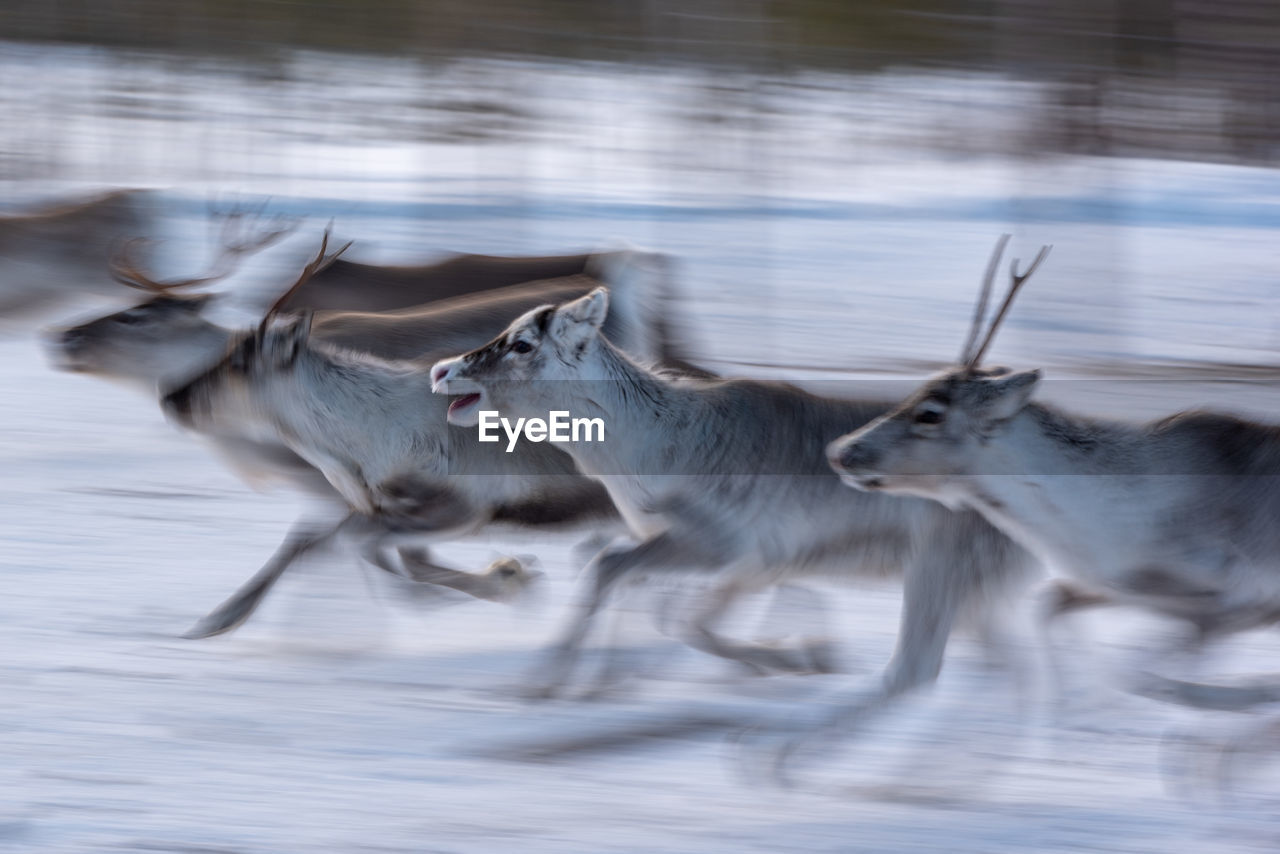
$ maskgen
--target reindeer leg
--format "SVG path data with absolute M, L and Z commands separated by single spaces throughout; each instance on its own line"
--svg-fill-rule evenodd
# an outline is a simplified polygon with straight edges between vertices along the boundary
M 435 562 L 426 546 L 406 547 L 397 549 L 403 569 L 392 564 L 385 548 L 379 543 L 372 543 L 362 554 L 365 559 L 379 568 L 418 584 L 449 588 L 477 598 L 493 601 L 510 601 L 541 577 L 541 573 L 529 571 L 517 558 L 505 557 L 494 561 L 481 574 L 454 569 Z
M 597 614 L 604 605 L 615 584 L 627 576 L 651 572 L 709 570 L 722 566 L 724 556 L 710 555 L 696 537 L 668 531 L 628 548 L 606 551 L 597 556 L 589 566 L 574 616 L 563 635 L 549 650 L 536 685 L 527 692 L 531 697 L 546 698 L 554 696 L 567 681 L 575 665 L 582 645 L 590 631 Z
M 895 651 L 878 685 L 867 690 L 829 715 L 816 726 L 784 739 L 773 760 L 773 777 L 779 783 L 788 784 L 787 767 L 800 749 L 820 739 L 825 743 L 831 738 L 848 737 L 903 695 L 934 683 L 940 672 L 946 648 L 956 617 L 977 588 L 975 580 L 979 555 L 963 555 L 947 537 L 946 542 L 934 543 L 908 567 L 904 581 L 903 605 Z
M 1280 682 L 1257 682 L 1253 684 L 1233 686 L 1193 682 L 1171 678 L 1152 673 L 1145 673 L 1134 689 L 1140 695 L 1174 704 L 1192 708 L 1220 711 L 1246 711 L 1256 706 L 1280 701 Z
M 406 480 L 379 485 L 382 502 L 395 508 L 392 514 L 377 518 L 383 530 L 368 537 L 361 550 L 362 557 L 374 566 L 416 583 L 450 588 L 478 598 L 500 601 L 512 599 L 541 574 L 528 572 L 521 563 L 511 558 L 504 558 L 491 564 L 484 573 L 465 572 L 444 566 L 433 561 L 427 548 L 421 545 L 397 545 L 397 540 L 442 537 L 468 531 L 484 520 L 482 514 L 448 484 L 426 481 Z M 396 565 L 389 555 L 393 548 L 398 552 L 400 565 Z
M 623 644 L 624 628 L 631 616 L 624 608 L 614 608 L 609 615 L 608 638 L 604 646 L 604 660 L 588 686 L 582 693 L 582 698 L 595 699 L 607 696 L 632 677 L 642 677 L 652 669 L 652 665 L 662 657 L 662 653 L 638 651 L 625 648 Z
M 703 607 L 696 612 L 687 631 L 681 636 L 687 644 L 703 652 L 740 663 L 756 674 L 829 672 L 829 664 L 820 644 L 803 644 L 795 649 L 762 644 L 745 643 L 726 638 L 715 630 L 716 625 L 739 598 L 748 591 L 747 585 L 731 582 L 714 589 Z
M 1041 596 L 1036 632 L 1044 658 L 1048 680 L 1048 694 L 1047 701 L 1053 709 L 1061 709 L 1068 694 L 1065 688 L 1068 682 L 1067 668 L 1063 664 L 1053 632 L 1063 617 L 1083 610 L 1118 604 L 1105 595 L 1084 589 L 1064 579 L 1054 579 L 1046 585 Z
M 190 639 L 202 639 L 226 633 L 236 629 L 248 619 L 280 576 L 300 557 L 331 540 L 358 518 L 357 514 L 349 514 L 335 524 L 327 527 L 319 527 L 309 519 L 304 519 L 295 524 L 267 563 L 231 596 L 201 620 L 183 636 Z
M 1163 676 L 1149 669 L 1139 671 L 1131 690 L 1145 697 L 1191 708 L 1220 711 L 1247 711 L 1259 705 L 1280 702 L 1280 681 L 1257 680 L 1247 684 L 1225 685 L 1199 682 Z M 1213 622 L 1192 623 L 1192 631 L 1173 647 L 1161 651 L 1162 655 L 1184 662 L 1189 661 L 1193 674 L 1202 670 L 1206 649 L 1211 642 L 1221 636 L 1221 627 Z

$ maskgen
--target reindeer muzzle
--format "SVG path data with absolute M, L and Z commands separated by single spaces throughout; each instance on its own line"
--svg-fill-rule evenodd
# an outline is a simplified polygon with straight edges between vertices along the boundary
M 874 449 L 857 442 L 837 440 L 829 445 L 827 452 L 828 463 L 837 473 L 857 475 L 870 473 L 880 459 L 880 453 Z

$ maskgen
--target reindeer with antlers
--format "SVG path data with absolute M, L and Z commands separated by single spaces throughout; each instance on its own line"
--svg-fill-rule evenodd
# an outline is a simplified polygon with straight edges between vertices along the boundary
M 480 409 L 495 409 L 510 417 L 534 417 L 555 409 L 602 417 L 607 425 L 607 441 L 562 443 L 582 471 L 603 483 L 641 543 L 598 555 L 583 586 L 581 605 L 552 651 L 540 689 L 550 694 L 562 688 L 597 615 L 621 581 L 681 572 L 714 579 L 717 593 L 692 625 L 686 640 L 695 647 L 719 654 L 733 645 L 713 631 L 735 591 L 759 589 L 796 576 L 878 576 L 900 572 L 905 576 L 902 620 L 896 651 L 878 686 L 845 718 L 886 708 L 895 699 L 936 680 L 954 624 L 966 616 L 991 616 L 991 607 L 1038 571 L 1031 556 L 972 512 L 952 513 L 924 501 L 897 501 L 848 491 L 824 463 L 823 448 L 852 422 L 868 422 L 889 410 L 886 403 L 820 397 L 785 384 L 747 380 L 685 380 L 669 378 L 637 364 L 601 333 L 608 315 L 609 293 L 603 288 L 572 302 L 538 308 L 513 321 L 504 332 L 484 347 L 439 363 L 432 370 L 435 392 L 453 396 L 448 419 L 458 425 L 476 425 Z
M 1041 372 L 982 367 L 982 361 L 1021 285 L 1049 251 L 1044 247 L 1027 273 L 1019 275 L 1015 260 L 1009 292 L 984 336 L 978 336 L 991 283 L 1006 241 L 1002 239 L 989 267 L 961 365 L 932 380 L 894 410 L 831 444 L 828 458 L 847 483 L 865 492 L 927 497 L 950 506 L 974 510 L 1075 581 L 1060 598 L 1062 608 L 1076 601 L 1107 600 L 1138 605 L 1191 624 L 1190 651 L 1196 651 L 1207 639 L 1280 621 L 1280 434 L 1280 428 L 1214 412 L 1186 411 L 1145 425 L 1079 417 L 1031 400 Z M 1280 696 L 1274 689 L 1199 685 L 1147 674 L 1140 687 L 1145 691 L 1190 706 L 1237 708 Z
M 496 446 L 469 443 L 447 426 L 444 404 L 429 393 L 431 361 L 389 362 L 369 353 L 312 340 L 312 314 L 280 316 L 279 306 L 346 247 L 329 256 L 323 243 L 319 254 L 265 316 L 256 331 L 233 338 L 222 361 L 163 398 L 164 411 L 180 423 L 216 438 L 251 438 L 281 444 L 319 472 L 350 508 L 346 516 L 333 527 L 291 538 L 267 567 L 196 629 L 202 635 L 243 620 L 263 593 L 297 557 L 336 537 L 354 535 L 366 559 L 378 567 L 414 580 L 447 586 L 484 598 L 505 598 L 533 577 L 511 558 L 501 561 L 481 577 L 434 564 L 422 548 L 399 548 L 398 562 L 390 554 L 404 543 L 460 536 L 497 521 L 540 527 L 613 521 L 616 517 L 604 489 L 577 474 L 570 459 L 552 446 L 536 445 L 511 454 Z M 503 302 L 508 308 L 530 298 L 522 291 Z M 456 326 L 463 317 L 451 316 L 452 336 L 465 335 Z
M 162 391 L 179 388 L 220 362 L 237 334 L 204 318 L 210 296 L 182 294 L 182 289 L 209 283 L 229 273 L 251 248 L 249 237 L 223 229 L 223 252 L 211 273 L 193 279 L 158 281 L 141 269 L 126 252 L 116 259 L 115 274 L 123 281 L 158 294 L 141 305 L 53 334 L 51 343 L 56 361 L 68 370 L 133 380 Z M 470 296 L 436 301 L 416 309 L 390 312 L 320 311 L 309 321 L 313 336 L 328 344 L 385 358 L 407 358 L 471 346 L 489 337 L 513 315 L 550 299 L 572 299 L 598 285 L 598 280 L 580 275 L 493 288 Z M 302 556 L 359 527 L 372 540 L 374 527 L 355 520 L 336 524 L 308 515 L 299 521 L 265 567 L 188 634 L 201 638 L 232 630 L 248 618 L 279 577 Z M 225 421 L 219 430 L 204 435 L 234 467 L 256 480 L 279 479 L 330 503 L 347 504 L 319 471 L 273 435 L 264 436 Z M 665 285 L 654 280 L 667 272 L 660 256 L 631 250 L 593 256 L 597 273 L 626 293 L 636 312 L 623 312 L 611 331 L 623 344 L 652 359 L 655 339 L 647 319 Z M 422 547 L 399 549 L 399 561 L 382 550 L 375 553 L 383 569 L 397 565 L 414 580 L 452 587 L 482 598 L 509 598 L 536 577 L 510 558 L 501 560 L 480 576 L 435 566 Z M 306 305 L 311 285 L 335 263 L 343 250 L 327 254 L 327 236 L 323 247 L 290 288 L 280 294 L 245 347 L 265 337 L 267 327 L 291 305 Z M 574 513 L 605 520 L 612 508 L 602 490 L 588 487 Z M 520 258 L 507 258 L 497 272 L 521 282 Z M 523 520 L 530 525 L 555 523 L 554 512 Z M 534 258 L 527 270 L 545 273 L 546 259 Z M 349 299 L 357 304 L 365 294 L 354 288 Z M 274 226 L 258 237 L 264 242 L 273 238 Z M 490 275 L 481 282 L 487 286 L 501 282 Z

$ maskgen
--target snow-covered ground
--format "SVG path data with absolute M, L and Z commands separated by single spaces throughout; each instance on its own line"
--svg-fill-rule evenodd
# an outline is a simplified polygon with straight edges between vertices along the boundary
M 193 643 L 178 636 L 264 561 L 301 507 L 293 496 L 250 492 L 135 391 L 51 371 L 30 331 L 0 342 L 0 846 L 17 851 L 385 852 L 396 851 L 1274 851 L 1280 842 L 1269 763 L 1244 767 L 1236 797 L 1217 804 L 1210 788 L 1175 772 L 1189 792 L 1166 791 L 1159 764 L 1178 764 L 1180 733 L 1219 739 L 1263 719 L 1179 711 L 1117 691 L 1110 676 L 1168 628 L 1132 614 L 1097 614 L 1074 622 L 1069 708 L 1052 720 L 1037 705 L 1025 716 L 1017 693 L 968 638 L 957 638 L 937 690 L 897 706 L 855 740 L 811 759 L 794 791 L 771 784 L 743 732 L 764 721 L 809 715 L 870 684 L 892 648 L 899 600 L 891 585 L 822 590 L 849 674 L 756 680 L 665 640 L 648 625 L 641 598 L 619 641 L 644 652 L 645 676 L 595 700 L 529 703 L 519 697 L 540 649 L 565 616 L 577 569 L 570 537 L 490 536 L 441 548 L 450 564 L 479 569 L 499 553 L 537 554 L 549 578 L 541 595 L 519 607 L 414 596 L 345 555 L 315 561 L 282 583 L 250 625 L 228 638 Z M 808 379 L 916 371 L 952 358 L 962 338 L 978 275 L 997 233 L 1010 229 L 1024 258 L 1042 241 L 1057 247 L 1013 316 L 995 357 L 1088 378 L 1049 390 L 1082 406 L 1145 416 L 1207 401 L 1280 419 L 1275 383 L 1116 382 L 1114 377 L 1188 363 L 1274 363 L 1280 178 L 1269 170 L 1146 161 L 981 158 L 913 146 L 925 127 L 985 131 L 1034 93 L 1000 80 L 813 79 L 751 95 L 791 117 L 751 133 L 688 124 L 709 88 L 686 72 L 484 64 L 451 68 L 422 99 L 490 97 L 498 80 L 523 108 L 516 137 L 476 142 L 459 130 L 424 139 L 435 105 L 398 138 L 391 115 L 411 93 L 392 63 L 371 66 L 305 57 L 284 82 L 241 80 L 215 70 L 167 68 L 167 101 L 153 90 L 156 69 L 89 50 L 0 49 L 0 73 L 43 69 L 4 93 L 11 115 L 44 116 L 45 125 L 6 123 L 0 134 L 16 161 L 45 150 L 57 169 L 39 181 L 9 172 L 6 203 L 104 183 L 163 186 L 170 270 L 187 269 L 209 193 L 271 194 L 273 208 L 313 215 L 299 235 L 250 264 L 240 285 L 287 273 L 331 214 L 366 259 L 409 259 L 445 249 L 519 253 L 566 250 L 623 238 L 681 257 L 682 325 L 701 357 L 727 371 Z M 740 632 L 795 633 L 816 619 L 810 607 L 757 602 L 740 617 Z M 1268 671 L 1276 642 L 1262 633 L 1227 643 L 1214 673 Z M 105 80 L 133 82 L 134 100 L 105 101 Z M 335 92 L 368 110 L 365 123 L 331 107 Z

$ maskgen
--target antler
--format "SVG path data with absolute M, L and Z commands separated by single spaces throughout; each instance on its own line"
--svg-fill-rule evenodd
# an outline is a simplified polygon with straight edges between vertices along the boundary
M 999 238 L 985 272 L 979 298 L 971 324 L 969 335 L 961 352 L 960 359 L 961 364 L 969 364 L 976 345 L 981 325 L 984 320 L 995 275 L 1004 251 L 1011 235 L 1006 233 Z
M 116 280 L 130 287 L 160 293 L 191 287 L 219 280 L 231 274 L 243 257 L 265 248 L 296 229 L 300 221 L 297 217 L 276 215 L 266 227 L 251 232 L 247 225 L 258 222 L 266 205 L 266 201 L 256 211 L 250 212 L 242 208 L 234 208 L 225 212 L 210 210 L 223 220 L 220 239 L 221 251 L 210 272 L 202 277 L 162 281 L 151 278 L 133 257 L 133 249 L 145 238 L 135 238 L 128 241 L 115 253 L 109 262 L 110 271 Z
M 332 229 L 332 221 L 324 232 L 319 252 L 302 270 L 297 280 L 278 297 L 267 310 L 259 326 L 259 331 L 265 331 L 269 323 L 279 312 L 292 295 L 317 273 L 329 266 L 351 246 L 354 241 L 349 241 L 331 254 L 326 255 L 327 248 Z
M 256 208 L 251 210 L 243 206 L 234 206 L 224 211 L 211 203 L 209 207 L 211 217 L 223 219 L 221 241 L 227 255 L 242 256 L 262 249 L 296 230 L 301 221 L 300 217 L 277 213 L 256 233 L 250 233 L 244 237 L 239 237 L 236 231 L 248 231 L 244 224 L 253 225 L 261 221 L 270 199 L 264 199 Z
M 1018 273 L 1019 260 L 1014 258 L 1010 270 L 1010 287 L 1000 307 L 988 328 L 981 344 L 964 363 L 965 368 L 971 371 L 977 368 L 993 341 L 996 333 L 1010 308 L 1017 294 L 1027 279 L 1031 277 L 1052 249 L 1052 245 L 1043 245 L 1025 273 Z M 978 314 L 975 318 L 971 339 L 975 338 L 978 324 L 985 311 L 987 299 L 996 267 L 1010 235 L 1003 235 L 997 245 L 996 251 L 988 268 Z

